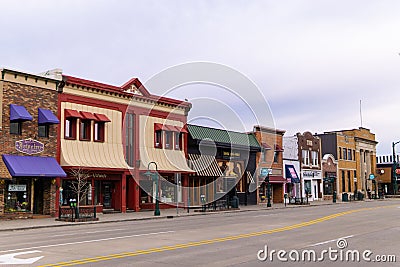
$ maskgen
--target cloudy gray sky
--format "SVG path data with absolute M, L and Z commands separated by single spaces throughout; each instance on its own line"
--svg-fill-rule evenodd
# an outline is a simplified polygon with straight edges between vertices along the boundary
M 319 132 L 360 127 L 359 103 L 362 99 L 363 126 L 376 133 L 379 154 L 391 153 L 391 142 L 400 140 L 399 104 L 400 94 L 400 1 L 378 0 L 314 1 L 297 0 L 287 1 L 201 1 L 43 1 L 1 1 L 0 66 L 35 73 L 58 67 L 67 74 L 120 86 L 134 76 L 145 82 L 163 69 L 179 64 L 196 61 L 214 62 L 228 66 L 242 73 L 255 83 L 266 98 L 248 97 L 248 105 L 255 106 L 269 103 L 277 127 L 286 130 L 288 135 L 306 131 Z M 203 85 L 193 86 L 175 93 L 176 97 L 185 97 L 199 105 L 193 107 L 193 114 L 201 114 L 205 104 L 196 98 L 196 91 L 207 92 L 214 101 L 216 87 Z M 240 125 L 228 124 L 228 129 L 251 130 L 252 120 L 246 120 Z M 224 97 L 225 102 L 232 101 L 232 107 L 238 113 L 242 113 L 234 98 Z M 214 104 L 205 107 L 220 111 L 218 104 Z

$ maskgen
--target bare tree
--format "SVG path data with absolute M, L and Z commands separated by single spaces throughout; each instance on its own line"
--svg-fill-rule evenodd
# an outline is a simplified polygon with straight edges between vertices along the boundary
M 90 183 L 88 181 L 89 176 L 90 178 L 90 174 L 86 171 L 83 170 L 79 168 L 80 169 L 72 169 L 70 173 L 71 173 L 71 176 L 75 179 L 71 184 L 71 190 L 76 194 L 77 198 L 77 207 L 79 211 L 79 207 L 81 199 L 85 198 L 89 192 L 90 187 Z

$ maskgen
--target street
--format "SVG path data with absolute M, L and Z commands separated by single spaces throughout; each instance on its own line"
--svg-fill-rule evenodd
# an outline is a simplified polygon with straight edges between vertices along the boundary
M 308 266 L 377 266 L 376 260 L 394 261 L 394 255 L 399 262 L 400 225 L 400 200 L 386 200 L 384 201 L 367 201 L 333 205 L 230 213 L 217 213 L 200 216 L 177 217 L 169 219 L 165 219 L 86 225 L 4 232 L 0 232 L 0 263 L 7 259 L 14 262 L 13 266 L 28 266 L 20 263 L 28 263 L 32 266 L 219 266 L 298 266 L 299 262 Z M 347 262 L 345 255 L 348 250 L 360 252 L 360 262 Z M 316 262 L 306 257 L 302 262 L 301 255 L 306 249 L 308 255 L 310 250 L 316 251 Z M 398 266 L 398 262 L 384 262 L 378 266 Z M 323 250 L 338 250 L 336 254 L 323 253 Z M 278 250 L 286 251 L 281 253 L 278 258 Z M 300 256 L 296 260 L 296 250 Z M 340 243 L 336 241 L 341 238 Z

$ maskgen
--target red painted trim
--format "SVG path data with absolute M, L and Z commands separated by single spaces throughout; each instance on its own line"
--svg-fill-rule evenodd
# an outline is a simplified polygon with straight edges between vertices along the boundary
M 149 100 L 155 101 L 155 102 L 168 104 L 176 106 L 181 106 L 185 108 L 191 108 L 191 103 L 166 97 L 151 95 L 147 90 L 137 78 L 132 79 L 127 83 L 126 83 L 121 87 L 111 85 L 93 81 L 66 75 L 62 75 L 67 85 L 69 84 L 103 90 L 109 92 L 113 93 L 117 93 L 121 95 Z M 124 92 L 127 86 L 131 86 L 129 85 L 134 84 L 145 96 L 134 95 Z

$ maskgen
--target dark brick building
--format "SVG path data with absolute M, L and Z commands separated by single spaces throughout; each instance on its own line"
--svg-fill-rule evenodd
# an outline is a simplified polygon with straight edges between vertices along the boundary
M 56 190 L 55 177 L 65 175 L 56 160 L 57 150 L 58 120 L 57 116 L 58 87 L 59 83 L 57 79 L 25 73 L 8 69 L 1 69 L 0 90 L 0 157 L 0 216 L 24 216 L 28 217 L 35 214 L 55 215 L 55 194 Z

